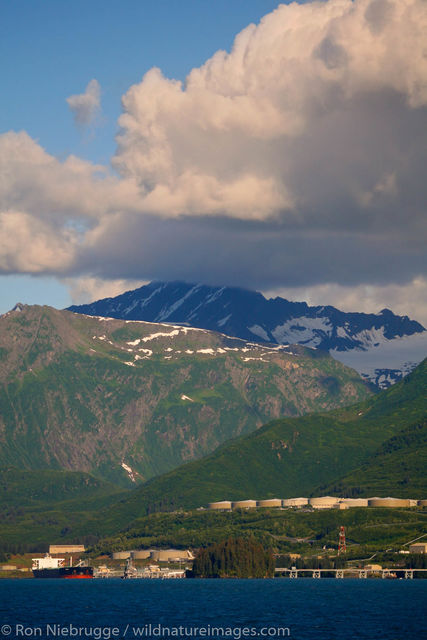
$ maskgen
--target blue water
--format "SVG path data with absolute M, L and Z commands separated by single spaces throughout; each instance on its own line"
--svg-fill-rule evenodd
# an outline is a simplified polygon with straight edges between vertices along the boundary
M 426 638 L 427 580 L 339 580 L 335 579 L 217 580 L 136 580 L 125 581 L 110 579 L 86 581 L 31 580 L 0 580 L 0 638 L 96 638 L 168 638 L 233 638 L 256 637 L 328 640 L 377 639 L 397 640 Z

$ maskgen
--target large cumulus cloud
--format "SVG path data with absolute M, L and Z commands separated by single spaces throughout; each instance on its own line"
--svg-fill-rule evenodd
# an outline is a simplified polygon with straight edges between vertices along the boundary
M 46 255 L 46 260 L 13 262 L 8 253 L 19 254 L 19 243 L 0 243 L 0 269 L 54 272 L 108 279 L 181 278 L 262 288 L 339 286 L 347 287 L 403 285 L 418 282 L 424 268 L 427 140 L 427 57 L 426 53 L 427 7 L 424 0 L 332 0 L 282 6 L 239 34 L 230 53 L 219 51 L 201 67 L 192 70 L 184 83 L 165 78 L 159 69 L 152 69 L 124 95 L 115 155 L 111 161 L 117 176 L 72 157 L 61 164 L 23 134 L 8 134 L 0 140 L 0 153 L 6 146 L 18 170 L 10 171 L 0 188 L 5 220 L 41 221 L 39 232 L 50 243 L 51 234 L 58 234 L 58 257 Z

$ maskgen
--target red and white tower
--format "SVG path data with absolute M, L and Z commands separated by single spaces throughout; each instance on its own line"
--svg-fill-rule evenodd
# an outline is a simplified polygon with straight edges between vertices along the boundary
M 341 553 L 346 553 L 346 543 L 345 528 L 346 527 L 342 526 L 340 527 L 339 538 L 338 555 L 343 554 Z

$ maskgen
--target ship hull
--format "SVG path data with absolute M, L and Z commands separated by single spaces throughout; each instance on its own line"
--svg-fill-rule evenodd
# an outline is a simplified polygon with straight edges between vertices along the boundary
M 93 578 L 93 567 L 61 567 L 57 568 L 33 569 L 34 578 L 43 578 L 76 579 L 89 579 Z

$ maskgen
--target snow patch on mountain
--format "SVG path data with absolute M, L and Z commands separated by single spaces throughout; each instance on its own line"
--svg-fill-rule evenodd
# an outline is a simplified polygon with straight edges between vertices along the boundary
M 144 342 L 150 341 L 156 339 L 160 337 L 173 337 L 179 335 L 180 331 L 178 330 L 173 330 L 172 332 L 166 333 L 160 332 L 156 333 L 146 336 L 141 339 Z
M 251 327 L 248 327 L 248 330 L 255 335 L 266 341 L 270 341 L 270 338 L 265 330 L 260 326 L 256 324 Z
M 321 317 L 314 318 L 302 316 L 297 318 L 293 318 L 280 325 L 276 326 L 271 332 L 277 342 L 280 343 L 286 342 L 306 345 L 310 342 L 310 346 L 318 346 L 325 335 L 331 336 L 333 328 L 329 318 Z
M 164 308 L 163 309 L 158 316 L 158 321 L 163 321 L 165 320 L 184 304 L 185 301 L 200 289 L 200 285 L 195 285 L 181 298 L 171 305 Z
M 172 338 L 180 333 L 184 336 L 187 331 L 220 331 L 225 334 L 248 342 L 253 338 L 259 343 L 300 344 L 308 348 L 328 351 L 336 358 L 355 367 L 358 371 L 382 387 L 398 380 L 427 355 L 424 338 L 420 339 L 418 353 L 414 354 L 409 346 L 414 343 L 406 341 L 404 337 L 427 336 L 424 326 L 406 316 L 398 316 L 388 309 L 384 309 L 378 313 L 344 312 L 331 306 L 310 306 L 303 302 L 293 302 L 279 297 L 267 299 L 260 293 L 232 287 L 218 287 L 180 282 L 154 282 L 133 291 L 129 291 L 115 298 L 109 298 L 77 307 L 69 307 L 72 311 L 99 318 L 103 323 L 109 315 L 133 323 L 150 323 L 168 320 L 161 325 L 169 332 L 165 337 Z M 163 336 L 158 333 L 141 339 L 145 342 Z M 404 353 L 408 344 L 409 352 Z M 395 366 L 389 366 L 391 360 Z
M 228 321 L 230 318 L 232 314 L 229 314 L 217 322 L 217 326 L 219 327 L 223 327 Z
M 121 463 L 121 467 L 125 470 L 128 475 L 128 476 L 132 482 L 136 482 L 136 476 L 135 478 L 136 473 L 134 472 L 130 466 L 123 462 Z

